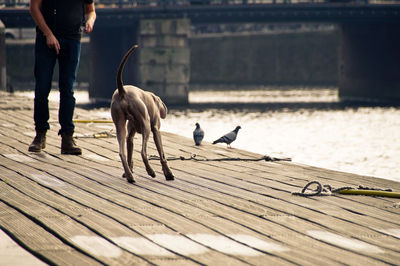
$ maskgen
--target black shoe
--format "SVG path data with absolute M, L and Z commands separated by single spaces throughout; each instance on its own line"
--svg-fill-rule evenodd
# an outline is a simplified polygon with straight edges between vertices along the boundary
M 36 135 L 33 141 L 30 145 L 28 149 L 28 151 L 33 152 L 41 152 L 41 150 L 45 148 L 46 144 L 46 134 L 47 130 L 37 130 L 36 133 Z
M 73 132 L 70 132 L 66 133 L 61 133 L 62 140 L 61 143 L 61 154 L 77 155 L 81 155 L 82 154 L 82 150 L 76 144 L 73 139 Z

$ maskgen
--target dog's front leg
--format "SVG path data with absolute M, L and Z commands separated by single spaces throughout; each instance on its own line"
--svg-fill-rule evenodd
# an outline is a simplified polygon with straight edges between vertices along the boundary
M 167 163 L 163 149 L 162 141 L 161 139 L 161 135 L 158 129 L 157 128 L 153 128 L 152 130 L 153 134 L 153 138 L 159 154 L 160 160 L 162 167 L 163 172 L 165 177 L 166 177 L 166 180 L 174 180 L 174 176 L 168 166 Z

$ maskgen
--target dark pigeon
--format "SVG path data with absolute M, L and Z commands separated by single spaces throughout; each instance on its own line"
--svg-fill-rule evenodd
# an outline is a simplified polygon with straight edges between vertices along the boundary
M 194 131 L 193 132 L 193 137 L 195 144 L 195 145 L 199 146 L 201 143 L 204 137 L 204 132 L 202 128 L 201 130 L 199 123 L 195 123 L 196 127 Z
M 226 134 L 213 142 L 212 144 L 221 143 L 226 143 L 229 148 L 230 148 L 230 144 L 237 138 L 238 131 L 242 128 L 239 126 L 237 126 L 234 130 Z

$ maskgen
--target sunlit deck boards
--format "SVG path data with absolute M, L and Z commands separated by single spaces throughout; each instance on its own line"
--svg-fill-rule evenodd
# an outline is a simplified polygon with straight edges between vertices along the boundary
M 337 187 L 362 185 L 372 187 L 389 188 L 400 192 L 400 183 L 382 179 L 360 176 L 286 162 L 249 162 L 237 161 L 203 162 L 175 160 L 168 162 L 176 177 L 175 181 L 165 181 L 158 161 L 151 160 L 158 175 L 155 179 L 147 176 L 138 153 L 134 154 L 135 171 L 138 175 L 136 184 L 129 184 L 121 177 L 122 171 L 116 138 L 81 138 L 76 141 L 85 150 L 82 156 L 61 155 L 57 123 L 52 124 L 45 151 L 40 154 L 28 153 L 27 148 L 34 134 L 32 119 L 32 100 L 2 93 L 0 101 L 0 229 L 0 265 L 13 265 L 51 263 L 66 265 L 89 265 L 93 264 L 132 265 L 152 264 L 163 265 L 227 264 L 282 265 L 294 264 L 313 265 L 345 264 L 362 265 L 398 264 L 400 260 L 400 199 L 376 197 L 341 195 L 305 198 L 291 195 L 291 192 L 298 191 L 309 181 L 314 180 Z M 168 157 L 188 157 L 192 154 L 206 158 L 238 157 L 258 159 L 261 155 L 209 144 L 196 147 L 191 139 L 164 133 L 163 142 Z M 113 124 L 76 124 L 76 134 L 87 135 L 113 129 Z M 75 115 L 80 119 L 93 119 L 93 112 L 77 108 Z M 57 119 L 58 106 L 51 102 L 51 119 Z M 150 143 L 149 154 L 156 155 L 154 145 Z M 138 151 L 142 141 L 137 137 L 135 144 Z

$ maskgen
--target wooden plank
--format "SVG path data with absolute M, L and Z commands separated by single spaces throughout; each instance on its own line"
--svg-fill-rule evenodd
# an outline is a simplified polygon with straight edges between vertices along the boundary
M 48 205 L 44 202 L 39 200 L 41 193 L 36 193 L 33 197 L 19 191 L 13 186 L 8 184 L 13 183 L 15 176 L 8 176 L 7 180 L 2 179 L 0 184 L 2 192 L 0 196 L 1 201 L 5 202 L 9 205 L 23 213 L 36 223 L 43 227 L 44 230 L 49 231 L 67 245 L 76 249 L 82 252 L 86 248 L 85 254 L 93 256 L 100 262 L 115 264 L 117 262 L 122 264 L 131 263 L 146 263 L 143 259 L 133 256 L 127 252 L 103 239 L 104 238 L 93 233 L 93 229 L 87 227 L 72 216 L 67 215 L 61 211 Z M 98 250 L 86 249 L 87 241 L 80 240 L 79 236 L 93 237 L 93 244 L 97 244 Z M 63 254 L 52 259 L 54 261 L 61 262 L 68 258 Z M 37 239 L 38 247 L 42 247 L 47 239 Z M 30 232 L 24 232 L 26 228 L 21 228 L 19 234 L 25 234 Z M 34 184 L 31 184 L 30 188 L 34 188 Z M 17 225 L 19 221 L 14 221 Z
M 174 224 L 167 227 L 163 226 L 157 226 L 157 225 L 150 227 L 150 222 L 139 222 L 137 218 L 132 213 L 126 214 L 127 210 L 125 209 L 121 209 L 114 213 L 110 212 L 110 209 L 104 201 L 99 203 L 101 199 L 97 198 L 94 194 L 86 196 L 79 197 L 76 192 L 71 193 L 71 188 L 65 185 L 61 186 L 54 185 L 53 188 L 58 190 L 60 194 L 65 195 L 69 197 L 74 197 L 81 202 L 85 204 L 93 203 L 91 209 L 94 210 L 100 205 L 103 207 L 105 207 L 108 213 L 120 221 L 120 223 L 127 225 L 130 221 L 135 220 L 140 224 L 146 224 L 146 226 L 136 226 L 131 224 L 130 227 L 135 229 L 135 231 L 141 232 L 142 237 L 146 234 L 163 233 L 167 233 L 170 235 L 175 235 L 177 230 L 171 231 L 171 227 L 179 225 L 181 227 L 184 225 L 180 224 Z M 83 219 L 93 228 L 97 231 L 101 232 L 102 235 L 110 236 L 110 233 L 104 232 L 104 228 L 108 226 L 107 225 L 105 219 L 100 217 L 89 217 L 87 221 L 84 219 L 87 215 L 80 214 L 79 220 Z M 241 261 L 241 259 L 237 259 L 231 258 L 222 254 L 218 254 L 211 251 L 213 250 L 208 250 L 208 256 L 200 259 L 210 262 L 210 260 L 214 262 L 218 262 L 222 258 L 226 262 L 231 260 L 237 263 Z M 154 215 L 153 212 L 157 213 L 163 210 L 159 209 L 154 207 L 146 209 L 149 211 L 148 216 L 152 215 L 157 219 L 158 219 L 157 215 Z M 117 238 L 119 236 L 126 237 L 138 237 L 136 236 L 132 236 L 127 232 L 118 234 Z M 175 221 L 176 217 L 171 216 L 171 214 L 165 213 L 161 216 L 168 216 L 170 221 Z M 118 228 L 118 224 L 112 226 L 114 233 Z M 174 259 L 173 254 L 169 253 L 169 261 Z M 96 221 L 100 222 L 101 226 L 95 226 Z M 50 200 L 47 204 L 53 204 L 54 200 Z M 128 202 L 122 198 L 120 205 L 124 202 Z M 177 247 L 178 250 L 171 250 L 177 252 L 182 248 L 181 247 Z M 112 191 L 106 191 L 108 196 Z M 191 256 L 196 259 L 196 253 Z M 20 172 L 25 172 L 20 168 L 19 166 Z M 120 214 L 125 212 L 126 216 Z M 178 231 L 182 232 L 183 228 Z M 80 182 L 81 187 L 83 182 Z M 77 210 L 74 207 L 73 210 Z M 153 224 L 155 223 L 153 220 Z
M 6 231 L 18 241 L 19 245 L 24 247 L 29 252 L 33 254 L 45 263 L 52 264 L 62 264 L 67 265 L 80 264 L 95 265 L 100 263 L 89 256 L 77 250 L 66 244 L 60 239 L 44 228 L 36 223 L 22 212 L 14 207 L 6 204 L 2 201 L 0 204 L 0 214 L 1 228 Z M 10 259 L 6 257 L 0 257 L 0 264 L 7 265 L 6 263 Z M 4 183 L 1 181 L 2 193 L 3 194 Z M 31 261 L 34 263 L 37 261 Z
M 288 162 L 270 162 L 216 161 L 200 162 L 176 160 L 168 162 L 177 179 L 171 183 L 164 180 L 159 161 L 150 161 L 158 175 L 155 179 L 148 177 L 140 158 L 141 138 L 135 138 L 136 151 L 134 155 L 135 173 L 138 177 L 137 184 L 131 185 L 121 178 L 122 170 L 115 138 L 98 139 L 92 138 L 78 139 L 78 143 L 84 150 L 83 156 L 68 156 L 60 154 L 60 138 L 57 134 L 58 124 L 54 123 L 48 133 L 47 148 L 40 154 L 28 153 L 27 148 L 33 137 L 32 103 L 24 99 L 14 98 L 6 94 L 7 102 L 0 103 L 0 168 L 1 188 L 8 191 L 0 196 L 0 200 L 19 214 L 16 219 L 32 223 L 44 232 L 51 232 L 51 237 L 79 254 L 103 263 L 124 264 L 131 261 L 161 265 L 216 264 L 244 264 L 265 265 L 265 262 L 284 265 L 291 264 L 353 264 L 396 264 L 400 259 L 399 245 L 400 240 L 398 199 L 392 199 L 343 195 L 324 197 L 305 198 L 291 195 L 292 191 L 299 191 L 308 181 L 316 179 L 334 186 L 353 185 L 359 184 L 400 189 L 398 182 L 344 173 Z M 189 156 L 195 154 L 202 158 L 261 158 L 259 154 L 206 143 L 199 147 L 193 145 L 193 141 L 173 134 L 162 132 L 167 157 Z M 91 248 L 103 240 L 122 251 L 121 255 L 114 258 L 104 258 Z M 77 125 L 75 133 L 89 135 L 111 126 L 97 125 Z M 35 239 L 16 237 L 22 243 L 26 243 L 27 250 L 35 254 Z M 76 117 L 91 118 L 93 112 L 76 108 Z M 23 235 L 26 230 L 9 223 L 7 230 L 13 230 L 16 236 Z M 57 119 L 58 106 L 51 102 L 51 118 Z M 56 252 L 52 251 L 54 261 L 69 262 L 65 255 L 55 256 Z M 154 144 L 151 140 L 148 147 L 149 155 L 157 154 Z M 50 254 L 39 252 L 44 259 L 49 259 Z M 0 211 L 0 220 L 8 216 Z
M 141 199 L 143 196 L 144 195 L 141 195 Z M 162 201 L 165 202 L 165 200 Z M 136 193 L 136 192 L 135 191 L 135 193 Z M 160 217 L 160 219 L 161 219 L 161 218 Z
M 0 253 L 1 263 L 4 265 L 21 265 L 25 266 L 32 265 L 46 265 L 46 264 L 25 250 L 21 247 L 15 242 L 4 232 L 0 230 Z M 4 204 L 0 203 L 0 206 Z

